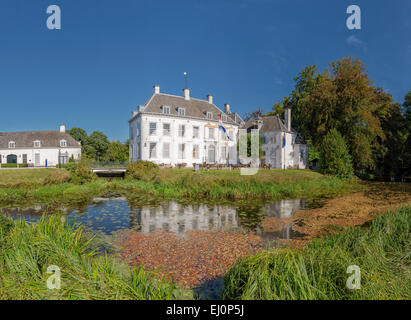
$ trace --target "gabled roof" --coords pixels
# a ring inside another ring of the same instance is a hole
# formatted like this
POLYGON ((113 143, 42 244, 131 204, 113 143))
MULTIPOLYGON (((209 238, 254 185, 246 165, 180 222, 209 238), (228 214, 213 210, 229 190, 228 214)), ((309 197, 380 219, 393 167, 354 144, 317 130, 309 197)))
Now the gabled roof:
POLYGON ((54 147, 59 148, 61 140, 67 140, 67 147, 81 147, 80 143, 73 138, 66 132, 62 132, 53 130, 47 131, 38 131, 16 132, 0 132, 0 149, 9 149, 9 142, 12 141, 16 143, 15 148, 34 148, 34 141, 38 140, 41 141, 41 148, 45 148, 54 147))
POLYGON ((163 114, 163 106, 170 106, 170 115, 175 116, 180 116, 178 113, 178 108, 185 108, 185 116, 180 117, 186 117, 195 118, 203 120, 211 120, 207 118, 207 111, 212 113, 211 121, 219 121, 219 114, 228 116, 226 120, 222 117, 223 122, 231 124, 240 124, 242 120, 237 113, 233 113, 227 114, 220 109, 215 105, 210 103, 207 101, 194 98, 187 100, 183 97, 159 93, 157 93, 152 95, 148 102, 143 106, 143 110, 139 113, 146 114, 163 114))
POLYGON ((296 134, 296 138, 295 143, 298 144, 305 144, 305 142, 303 138, 292 128, 291 127, 291 131, 288 131, 285 125, 283 120, 277 115, 273 116, 268 116, 262 117, 258 119, 252 119, 247 122, 246 122, 244 126, 242 126, 242 129, 252 129, 253 127, 257 128, 257 124, 256 121, 259 120, 263 122, 259 132, 261 133, 276 132, 290 132, 296 134))

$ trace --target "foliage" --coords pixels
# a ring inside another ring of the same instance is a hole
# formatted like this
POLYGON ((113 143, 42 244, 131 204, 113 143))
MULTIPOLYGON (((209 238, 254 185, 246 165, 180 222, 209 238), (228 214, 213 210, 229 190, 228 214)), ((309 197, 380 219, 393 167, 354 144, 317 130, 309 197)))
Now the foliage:
POLYGON ((127 165, 126 176, 127 178, 140 180, 148 182, 153 181, 157 178, 160 170, 159 166, 149 161, 136 161, 138 162, 134 162, 127 165))
POLYGON ((77 184, 84 184, 89 183, 96 179, 97 179, 97 177, 92 171, 90 167, 87 159, 83 158, 78 162, 77 163, 73 162, 69 162, 66 166, 66 170, 70 171, 71 177, 71 182, 77 184))
POLYGON ((353 172, 351 157, 343 137, 336 129, 332 129, 324 138, 320 146, 320 166, 323 173, 329 174, 336 175, 342 178, 348 178, 352 176, 353 172))
POLYGON ((360 299, 369 300, 402 299, 410 300, 411 296, 409 289, 411 286, 409 249, 411 245, 410 237, 411 207, 407 206, 395 212, 389 212, 372 221, 368 228, 356 227, 347 228, 344 232, 328 236, 315 240, 302 249, 275 249, 268 251, 263 251, 257 255, 240 260, 229 270, 225 277, 224 299, 286 300, 312 300, 324 299, 335 300, 360 299), (349 290, 346 285, 348 275, 346 271, 349 265, 358 265, 361 269, 361 290, 349 290))
POLYGON ((97 255, 94 250, 95 246, 93 240, 83 232, 84 228, 75 226, 73 222, 64 222, 60 215, 42 216, 39 222, 28 224, 23 221, 15 221, 0 216, 0 299, 9 300, 46 300, 50 299, 59 300, 74 299, 78 300, 137 299, 177 299, 180 295, 180 291, 167 281, 158 279, 155 273, 145 271, 139 266, 133 270, 110 255, 97 255), (51 265, 57 265, 61 271, 61 290, 49 290, 46 285, 48 277, 47 268, 51 265))
POLYGON ((109 145, 106 153, 104 157, 104 160, 110 162, 127 162, 129 159, 129 144, 128 140, 125 145, 119 141, 111 141, 109 145))
POLYGON ((88 136, 86 131, 84 129, 78 128, 73 128, 67 131, 69 135, 75 139, 77 141, 81 142, 82 146, 83 146, 86 140, 87 136, 88 136))
POLYGON ((311 66, 304 68, 295 79, 295 88, 290 95, 274 106, 273 113, 278 113, 285 108, 292 108, 293 127, 307 140, 311 140, 314 147, 318 147, 326 135, 333 129, 338 130, 345 139, 352 159, 355 172, 358 176, 366 177, 372 173, 382 174, 391 171, 398 175, 403 169, 401 163, 405 158, 403 149, 398 147, 407 135, 403 129, 405 119, 390 94, 385 93, 382 89, 375 87, 365 71, 365 67, 359 59, 348 57, 331 63, 323 73, 319 73, 316 66, 311 66))

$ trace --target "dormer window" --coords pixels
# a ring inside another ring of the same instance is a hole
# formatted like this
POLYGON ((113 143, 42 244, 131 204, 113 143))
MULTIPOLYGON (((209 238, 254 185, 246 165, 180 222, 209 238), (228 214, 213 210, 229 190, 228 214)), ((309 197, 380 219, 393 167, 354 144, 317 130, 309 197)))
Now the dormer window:
POLYGON ((65 140, 60 140, 60 147, 67 147, 67 141, 65 140))
POLYGON ((10 149, 14 149, 16 146, 15 142, 14 141, 10 141, 8 145, 10 149))
POLYGON ((163 114, 170 114, 170 107, 168 106, 164 106, 162 107, 163 109, 163 114))
POLYGON ((41 146, 41 141, 37 140, 35 141, 34 142, 34 147, 36 148, 40 148, 41 146))
POLYGON ((178 115, 183 116, 185 116, 185 108, 178 108, 178 115))
POLYGON ((212 112, 207 112, 206 115, 207 119, 212 119, 213 117, 213 116, 212 112))

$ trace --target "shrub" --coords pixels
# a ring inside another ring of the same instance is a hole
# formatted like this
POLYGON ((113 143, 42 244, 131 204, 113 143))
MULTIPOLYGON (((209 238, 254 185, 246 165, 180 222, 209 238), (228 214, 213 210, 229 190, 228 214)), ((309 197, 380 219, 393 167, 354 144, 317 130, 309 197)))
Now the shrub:
POLYGON ((0 165, 2 166, 0 167, 5 168, 17 168, 17 164, 15 163, 5 163, 0 165))
POLYGON ((349 153, 348 148, 344 139, 340 133, 337 130, 333 129, 325 136, 320 146, 320 164, 321 172, 338 176, 345 179, 350 178, 353 174, 353 169, 351 157, 349 153))
POLYGON ((57 170, 59 171, 54 171, 44 178, 43 183, 45 185, 54 185, 68 182, 71 180, 71 176, 69 172, 62 170, 57 170))
POLYGON ((90 182, 96 179, 97 177, 91 170, 91 169, 87 160, 83 159, 77 163, 73 162, 70 162, 66 164, 66 170, 70 171, 71 176, 71 180, 70 181, 77 184, 85 184, 90 182))
POLYGON ((152 181, 158 177, 159 171, 160 169, 158 165, 148 161, 137 161, 139 162, 134 162, 127 165, 127 169, 126 174, 127 178, 136 179, 146 181, 152 181))
POLYGON ((23 164, 19 164, 18 167, 21 168, 27 168, 28 166, 28 164, 26 163, 21 163, 23 164))

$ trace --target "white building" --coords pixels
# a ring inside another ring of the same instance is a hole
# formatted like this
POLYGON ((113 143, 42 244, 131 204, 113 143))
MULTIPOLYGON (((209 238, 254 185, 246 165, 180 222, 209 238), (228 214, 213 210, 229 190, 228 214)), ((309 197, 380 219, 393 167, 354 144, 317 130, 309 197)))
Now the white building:
POLYGON ((226 103, 224 112, 213 103, 213 97, 209 94, 206 100, 191 98, 189 89, 183 89, 183 96, 178 96, 160 93, 160 86, 154 86, 154 92, 146 104, 138 106, 137 110, 132 112, 132 118, 129 122, 130 134, 130 161, 146 160, 159 164, 174 166, 178 164, 185 164, 190 167, 196 164, 237 164, 237 139, 239 126, 244 123, 239 114, 231 112, 230 105, 226 103), (220 115, 229 136, 232 140, 228 139, 222 130, 219 130, 219 119, 220 115))
POLYGON ((74 139, 67 133, 64 125, 60 125, 60 130, 51 131, 5 132, 0 134, 0 163, 19 164, 26 164, 30 167, 50 167, 58 165, 59 163, 63 164, 68 162, 71 156, 76 160, 81 157, 81 144, 74 139))
POLYGON ((261 148, 264 153, 264 155, 261 160, 261 165, 271 166, 271 168, 284 169, 308 169, 308 148, 303 139, 291 126, 291 109, 285 109, 285 118, 284 122, 279 116, 270 116, 262 117, 248 121, 241 129, 247 129, 248 134, 253 129, 259 129, 262 144, 261 148))

